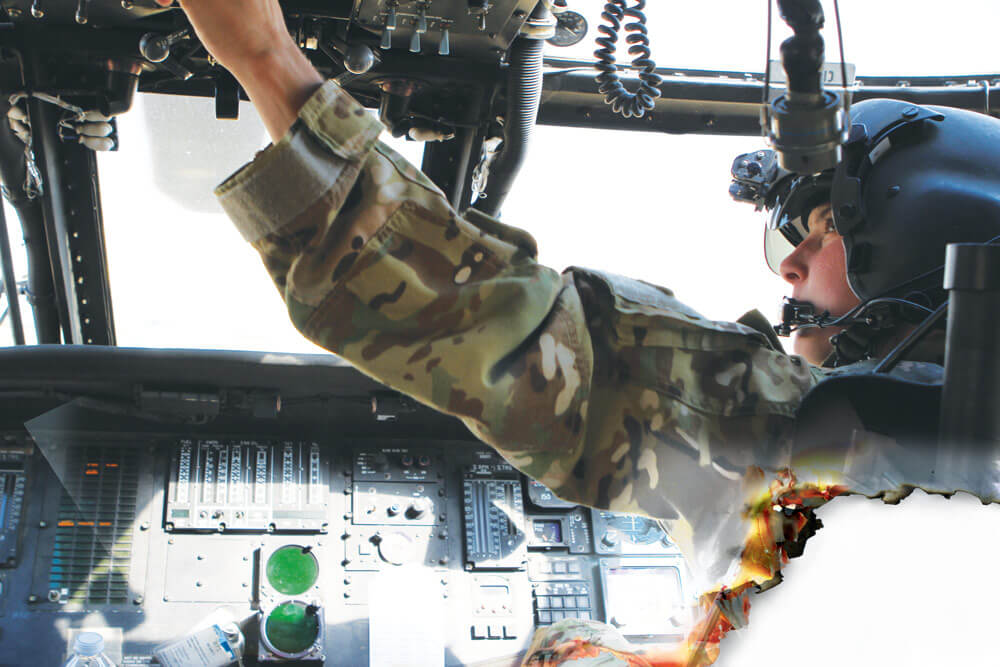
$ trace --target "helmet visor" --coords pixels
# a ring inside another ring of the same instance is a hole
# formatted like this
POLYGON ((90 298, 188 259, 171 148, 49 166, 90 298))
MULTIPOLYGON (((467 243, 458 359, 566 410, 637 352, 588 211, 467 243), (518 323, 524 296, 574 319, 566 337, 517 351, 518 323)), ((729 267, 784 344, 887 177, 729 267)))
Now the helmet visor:
POLYGON ((770 209, 765 229, 764 248, 767 264, 774 273, 780 275, 780 265, 809 234, 808 222, 809 216, 814 208, 829 201, 832 176, 828 172, 820 175, 789 179, 777 187, 773 205, 770 209))

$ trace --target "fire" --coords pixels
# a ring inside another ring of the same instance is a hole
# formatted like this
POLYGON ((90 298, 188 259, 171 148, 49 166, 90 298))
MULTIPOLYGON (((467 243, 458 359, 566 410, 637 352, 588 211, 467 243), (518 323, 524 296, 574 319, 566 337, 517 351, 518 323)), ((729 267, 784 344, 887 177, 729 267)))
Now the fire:
MULTIPOLYGON (((765 489, 748 501, 742 515, 749 525, 737 573, 728 584, 702 594, 698 600, 702 618, 679 645, 638 647, 635 653, 629 653, 560 633, 537 634, 524 664, 536 667, 561 664, 570 658, 612 653, 630 667, 703 667, 713 664, 719 656, 721 642, 728 632, 747 625, 750 608, 750 592, 768 588, 780 581, 780 571, 791 555, 801 553, 802 542, 816 529, 813 510, 848 491, 846 486, 828 481, 800 483, 789 469, 778 473, 765 489)), ((764 472, 759 469, 750 469, 746 478, 758 488, 764 485, 764 472)))
MULTIPOLYGON (((738 570, 731 583, 717 590, 709 591, 700 596, 701 618, 681 646, 664 653, 642 651, 653 667, 701 667, 713 664, 718 657, 721 641, 729 631, 747 625, 750 607, 749 593, 758 588, 767 588, 777 583, 781 568, 789 559, 788 546, 798 543, 810 521, 812 511, 847 491, 847 486, 831 483, 814 483, 800 484, 791 470, 780 471, 767 489, 748 503, 743 516, 750 523, 738 570)), ((758 469, 749 472, 749 479, 763 479, 763 472, 758 469)))

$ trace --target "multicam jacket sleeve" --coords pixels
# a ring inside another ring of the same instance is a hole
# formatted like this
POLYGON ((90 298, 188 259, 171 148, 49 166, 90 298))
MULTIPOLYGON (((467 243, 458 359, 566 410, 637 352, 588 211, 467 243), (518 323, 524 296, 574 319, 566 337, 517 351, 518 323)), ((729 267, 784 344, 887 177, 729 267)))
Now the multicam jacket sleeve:
POLYGON ((670 290, 581 268, 559 273, 536 263, 535 241, 527 234, 472 210, 459 216, 428 178, 376 138, 383 127, 334 83, 327 83, 307 102, 291 132, 218 187, 219 199, 246 239, 257 249, 286 303, 292 322, 303 334, 380 381, 460 419, 480 438, 495 447, 519 468, 573 502, 670 519, 712 509, 700 506, 684 508, 678 499, 695 485, 699 496, 739 476, 751 463, 781 463, 785 433, 802 395, 819 377, 808 365, 773 349, 763 334, 741 325, 708 321, 674 299, 670 290))

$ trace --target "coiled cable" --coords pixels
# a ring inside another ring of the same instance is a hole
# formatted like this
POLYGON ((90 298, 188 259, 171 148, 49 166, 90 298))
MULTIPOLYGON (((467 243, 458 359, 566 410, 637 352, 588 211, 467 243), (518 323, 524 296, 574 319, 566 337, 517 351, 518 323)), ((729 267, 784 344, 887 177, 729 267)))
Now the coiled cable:
POLYGON ((660 85, 662 78, 655 73, 656 63, 652 60, 645 13, 646 0, 637 0, 634 6, 628 7, 627 0, 608 0, 600 17, 607 23, 597 27, 602 36, 595 40, 600 48, 594 54, 597 59, 595 67, 599 72, 596 80, 607 104, 611 105, 613 111, 627 118, 642 118, 646 112, 654 108, 656 98, 661 97, 660 85), (640 84, 637 92, 633 93, 626 89, 619 77, 615 54, 623 20, 626 16, 636 20, 623 26, 628 34, 624 40, 629 46, 627 53, 633 57, 632 67, 638 69, 640 84))

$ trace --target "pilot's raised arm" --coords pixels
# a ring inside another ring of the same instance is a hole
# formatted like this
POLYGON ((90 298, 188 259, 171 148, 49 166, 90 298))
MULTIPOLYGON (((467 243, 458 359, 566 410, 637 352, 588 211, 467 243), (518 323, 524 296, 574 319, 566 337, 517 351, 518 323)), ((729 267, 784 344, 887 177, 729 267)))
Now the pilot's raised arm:
MULTIPOLYGON (((378 139, 382 125, 334 82, 323 83, 287 35, 275 1, 241 1, 237 17, 229 0, 190 0, 184 4, 207 47, 237 76, 261 113, 276 142, 218 188, 221 203, 245 237, 256 248, 286 302, 291 319, 303 334, 387 385, 460 419, 478 436, 498 449, 517 467, 573 502, 664 517, 685 516, 677 497, 697 486, 701 498, 714 480, 727 486, 752 463, 776 463, 795 408, 818 376, 805 362, 775 350, 765 335, 747 326, 707 321, 674 299, 670 291, 644 283, 579 269, 559 273, 537 263, 535 243, 529 235, 473 210, 459 216, 429 179, 378 139), (228 35, 222 48, 211 31, 247 32, 253 11, 259 12, 268 46, 254 46, 253 37, 228 35)), ((718 498, 734 499, 720 488, 718 498)))

